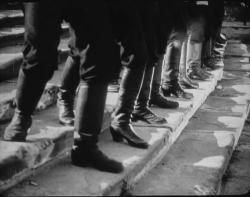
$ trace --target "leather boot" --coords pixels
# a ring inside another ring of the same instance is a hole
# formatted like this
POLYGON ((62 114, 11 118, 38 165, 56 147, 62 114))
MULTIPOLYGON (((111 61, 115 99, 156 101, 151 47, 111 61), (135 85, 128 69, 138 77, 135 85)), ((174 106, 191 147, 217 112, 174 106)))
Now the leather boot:
POLYGON ((11 122, 5 130, 4 135, 4 140, 9 141, 25 141, 28 131, 31 126, 32 122, 32 115, 44 90, 47 80, 52 76, 53 72, 49 73, 45 78, 41 78, 42 74, 40 72, 39 74, 35 72, 26 74, 21 68, 19 74, 17 85, 17 89, 15 101, 16 101, 16 107, 14 116, 11 122))
POLYGON ((179 83, 181 86, 181 87, 189 89, 195 89, 199 88, 199 84, 197 82, 193 81, 188 77, 187 72, 187 65, 186 61, 187 53, 187 40, 185 40, 182 45, 181 52, 180 62, 179 83))
POLYGON ((98 136, 102 127, 103 118, 107 92, 107 84, 87 84, 85 83, 80 85, 79 91, 79 95, 77 100, 76 115, 75 126, 76 132, 78 132, 81 138, 75 141, 75 146, 72 151, 71 158, 74 165, 85 167, 90 166, 103 171, 107 171, 117 173, 121 172, 124 169, 121 163, 109 158, 98 149, 97 144, 98 140, 98 136))
POLYGON ((69 56, 65 64, 64 69, 62 74, 61 85, 59 89, 57 104, 59 111, 59 120, 60 124, 64 125, 73 126, 74 124, 74 117, 75 119, 74 112, 74 103, 75 95, 77 87, 78 86, 80 81, 79 72, 80 61, 79 58, 73 58, 69 56))
POLYGON ((124 168, 122 164, 122 163, 108 157, 100 150, 99 149, 97 145, 97 140, 94 140, 85 138, 84 140, 75 140, 75 145, 72 150, 71 152, 71 156, 72 164, 77 166, 84 167, 92 167, 101 171, 104 171, 114 173, 118 173, 122 172, 124 168))
POLYGON ((140 120, 145 122, 149 124, 163 124, 167 123, 166 119, 152 112, 149 108, 149 102, 151 89, 151 85, 153 74, 153 66, 147 65, 145 69, 141 87, 138 95, 136 100, 134 110, 132 114, 132 121, 136 121, 140 120))
POLYGON ((119 95, 115 111, 114 110, 113 116, 114 118, 111 124, 110 129, 112 136, 114 141, 121 142, 124 138, 132 146, 139 148, 148 148, 148 143, 138 136, 138 135, 134 130, 131 124, 131 115, 134 109, 135 100, 140 88, 142 80, 143 74, 143 70, 141 67, 137 67, 131 68, 125 67, 124 70, 123 75, 120 86, 119 95))
POLYGON ((151 94, 149 102, 149 106, 153 105, 163 108, 175 109, 179 107, 179 103, 174 101, 169 100, 161 95, 160 90, 161 82, 161 78, 162 68, 164 56, 161 56, 158 60, 157 64, 154 69, 153 76, 152 85, 151 94))
POLYGON ((224 53, 226 45, 227 44, 221 44, 216 42, 214 45, 211 55, 206 61, 205 63, 206 67, 207 67, 211 70, 215 70, 219 68, 224 67, 224 63, 223 61, 224 57, 224 53))
POLYGON ((74 124, 75 115, 74 114, 74 104, 75 92, 67 91, 69 90, 63 90, 61 87, 59 90, 57 104, 59 111, 59 123, 63 125, 69 126, 73 126, 74 124))
POLYGON ((178 98, 190 99, 193 98, 193 94, 191 93, 185 92, 181 87, 178 81, 176 80, 174 81, 172 81, 168 86, 164 85, 161 89, 164 96, 169 96, 173 95, 178 98))
POLYGON ((188 43, 187 58, 187 63, 189 68, 188 73, 188 75, 190 78, 195 80, 195 79, 204 81, 209 79, 209 76, 208 76, 202 71, 201 66, 201 57, 202 47, 202 43, 191 42, 189 39, 188 43))

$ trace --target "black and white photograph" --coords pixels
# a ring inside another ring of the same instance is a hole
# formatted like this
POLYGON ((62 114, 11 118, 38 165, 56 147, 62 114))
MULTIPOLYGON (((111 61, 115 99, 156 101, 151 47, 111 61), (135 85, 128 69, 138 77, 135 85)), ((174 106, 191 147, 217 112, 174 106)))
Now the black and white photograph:
POLYGON ((250 0, 244 0, 32 0, 20 1, 4 0, 0 3, 0 197, 23 196, 179 196, 250 195, 250 0))

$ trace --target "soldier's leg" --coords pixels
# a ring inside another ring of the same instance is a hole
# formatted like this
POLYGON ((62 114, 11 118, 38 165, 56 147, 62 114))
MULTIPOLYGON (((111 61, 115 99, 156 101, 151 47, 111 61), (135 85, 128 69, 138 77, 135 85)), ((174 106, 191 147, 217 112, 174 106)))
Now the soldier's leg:
POLYGON ((68 14, 68 20, 73 30, 72 38, 69 46, 72 50, 72 57, 80 57, 80 82, 79 95, 77 101, 75 124, 75 128, 81 137, 75 140, 74 146, 72 150, 71 158, 74 165, 83 166, 91 166, 100 170, 118 173, 122 171, 123 167, 121 163, 109 158, 99 150, 97 144, 98 140, 98 136, 101 131, 108 84, 113 77, 115 66, 116 53, 115 52, 115 42, 112 33, 110 22, 108 16, 107 6, 104 1, 96 0, 90 0, 79 3, 73 2, 70 3, 70 11, 68 14))
POLYGON ((179 80, 179 71, 181 51, 184 39, 186 38, 185 33, 182 32, 178 30, 177 31, 173 31, 173 32, 170 37, 166 52, 164 66, 163 64, 162 83, 162 89, 161 87, 164 96, 169 96, 173 95, 177 97, 188 99, 190 99, 194 96, 192 94, 184 91, 180 85, 179 80))
POLYGON ((114 113, 113 114, 114 119, 113 120, 110 127, 110 130, 114 140, 118 142, 122 141, 124 138, 132 146, 140 148, 147 148, 149 144, 139 137, 136 132, 133 128, 131 124, 131 115, 134 109, 135 100, 140 88, 145 67, 147 59, 147 50, 142 29, 142 24, 133 2, 131 1, 122 1, 114 1, 112 5, 116 17, 113 18, 119 21, 114 21, 115 27, 117 34, 121 41, 122 45, 124 48, 124 55, 123 56, 126 60, 126 66, 124 67, 123 74, 120 86, 119 95, 114 113))
POLYGON ((173 1, 167 1, 161 0, 163 1, 158 1, 158 12, 156 24, 157 24, 156 32, 157 38, 157 49, 158 59, 154 68, 154 72, 152 82, 152 86, 150 99, 149 103, 153 105, 155 105, 162 108, 172 108, 170 109, 178 108, 179 105, 178 102, 173 101, 169 100, 160 93, 161 80, 162 72, 162 67, 163 63, 164 55, 166 51, 167 41, 172 27, 171 12, 173 1))
POLYGON ((28 129, 30 128, 32 120, 31 116, 42 94, 47 81, 51 78, 53 72, 57 67, 57 47, 59 42, 60 26, 62 19, 62 10, 64 5, 64 1, 55 1, 51 2, 48 1, 25 3, 25 47, 23 53, 24 58, 21 67, 18 78, 17 86, 16 99, 15 97, 16 105, 15 114, 11 122, 4 132, 4 140, 19 141, 24 141, 27 135, 28 129))
POLYGON ((180 64, 180 78, 179 82, 182 87, 184 88, 193 89, 197 89, 199 86, 199 84, 188 77, 187 72, 187 65, 186 61, 187 53, 187 39, 185 39, 182 45, 181 51, 180 64))
POLYGON ((79 84, 80 80, 79 73, 80 59, 78 58, 73 58, 69 56, 66 61, 62 75, 60 88, 59 89, 57 104, 59 111, 59 122, 64 125, 68 125, 73 126, 74 124, 74 117, 75 119, 74 112, 74 101, 77 87, 79 84))
MULTIPOLYGON (((74 102, 77 88, 79 84, 80 80, 79 74, 80 68, 80 59, 79 57, 75 57, 69 56, 66 61, 62 75, 60 89, 59 87, 58 99, 57 103, 59 111, 59 122, 64 125, 70 125, 70 126, 74 125, 74 121, 75 117, 74 112, 74 102)), ((118 79, 120 72, 120 57, 119 59, 120 51, 120 47, 117 43, 116 45, 116 49, 117 63, 113 81, 111 83, 108 90, 113 92, 117 92, 119 89, 118 79)))
POLYGON ((189 12, 189 16, 190 18, 188 22, 188 32, 189 36, 187 46, 188 44, 187 51, 187 56, 188 72, 188 76, 192 79, 205 80, 209 79, 209 74, 204 72, 205 71, 201 68, 202 64, 202 51, 203 43, 205 39, 205 20, 203 12, 207 11, 206 10, 206 6, 199 6, 197 5, 192 7, 191 11, 189 12))
POLYGON ((151 85, 153 74, 153 70, 156 63, 158 59, 156 52, 156 18, 157 10, 158 6, 156 2, 150 1, 141 1, 138 9, 143 22, 143 29, 146 43, 148 51, 148 59, 145 70, 144 69, 144 74, 141 87, 136 100, 135 104, 135 108, 132 114, 132 121, 141 120, 150 124, 163 124, 167 122, 165 118, 161 117, 154 113, 149 109, 149 103, 151 89, 151 85))

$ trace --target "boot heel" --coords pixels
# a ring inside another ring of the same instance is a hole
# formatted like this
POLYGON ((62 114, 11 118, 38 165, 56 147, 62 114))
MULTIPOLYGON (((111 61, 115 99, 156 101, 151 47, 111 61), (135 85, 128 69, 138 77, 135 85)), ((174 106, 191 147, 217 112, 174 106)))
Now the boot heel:
POLYGON ((123 136, 119 133, 115 131, 111 126, 110 128, 110 132, 113 139, 113 141, 118 142, 122 142, 123 140, 123 136))

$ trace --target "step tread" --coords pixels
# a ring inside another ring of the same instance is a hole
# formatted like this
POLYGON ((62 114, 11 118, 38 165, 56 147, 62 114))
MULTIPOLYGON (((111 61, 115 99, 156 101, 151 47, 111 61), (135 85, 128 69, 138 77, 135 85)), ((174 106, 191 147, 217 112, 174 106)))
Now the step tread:
MULTIPOLYGON (((59 167, 48 174, 55 173, 53 176, 55 182, 67 183, 68 176, 73 176, 76 181, 81 179, 82 180, 76 187, 81 188, 79 191, 81 195, 87 194, 91 195, 106 194, 110 194, 110 192, 118 192, 118 185, 122 185, 123 180, 128 180, 133 179, 134 175, 140 176, 138 175, 145 171, 143 163, 154 163, 153 160, 161 156, 156 156, 163 147, 169 148, 181 132, 180 128, 184 126, 213 89, 223 70, 214 71, 214 78, 209 82, 205 82, 201 83, 201 88, 198 90, 189 90, 195 94, 195 98, 192 101, 186 101, 179 98, 180 108, 176 110, 166 110, 158 108, 151 108, 154 112, 165 117, 168 121, 168 124, 160 126, 151 125, 149 128, 147 124, 137 123, 133 123, 138 134, 148 141, 151 146, 148 150, 142 150, 131 147, 124 143, 116 143, 111 140, 109 132, 103 132, 99 144, 100 148, 111 157, 123 162, 126 167, 126 169, 124 173, 117 175, 97 171, 89 168, 83 169, 71 166, 67 174, 65 173, 60 176, 56 176, 66 169, 70 164, 68 159, 61 163, 59 167)), ((56 129, 57 119, 57 113, 46 110, 36 115, 35 120, 39 121, 43 128, 37 129, 38 124, 33 124, 33 131, 41 130, 37 134, 37 139, 48 137, 54 133, 52 130, 56 129), (45 116, 43 118, 39 116, 45 116)), ((47 187, 51 189, 46 190, 48 195, 52 193, 52 187, 49 187, 49 181, 49 177, 44 174, 48 173, 42 173, 41 186, 39 182, 40 190, 30 190, 30 192, 37 195, 47 187)), ((108 94, 107 103, 114 107, 118 95, 116 94, 108 94)), ((62 188, 57 187, 56 192, 62 194, 59 192, 67 192, 66 187, 62 188)), ((31 134, 29 138, 33 138, 31 134)), ((69 189, 67 194, 70 194, 69 189)))
POLYGON ((6 18, 24 17, 22 16, 24 16, 22 10, 0 10, 0 20, 2 20, 6 18))
POLYGON ((249 112, 249 103, 246 101, 250 100, 250 78, 244 77, 234 72, 229 73, 236 79, 243 79, 244 83, 237 81, 227 84, 228 77, 222 79, 225 83, 222 90, 216 90, 213 94, 208 97, 206 101, 193 116, 173 146, 156 168, 149 172, 137 185, 133 186, 134 190, 131 189, 130 193, 133 196, 148 195, 150 196, 159 195, 217 195, 220 191, 220 182, 227 167, 233 151, 239 139, 246 119, 249 112), (227 97, 222 96, 220 93, 229 89, 234 93, 227 97), (243 93, 245 99, 239 100, 235 100, 236 97, 241 97, 243 93))

